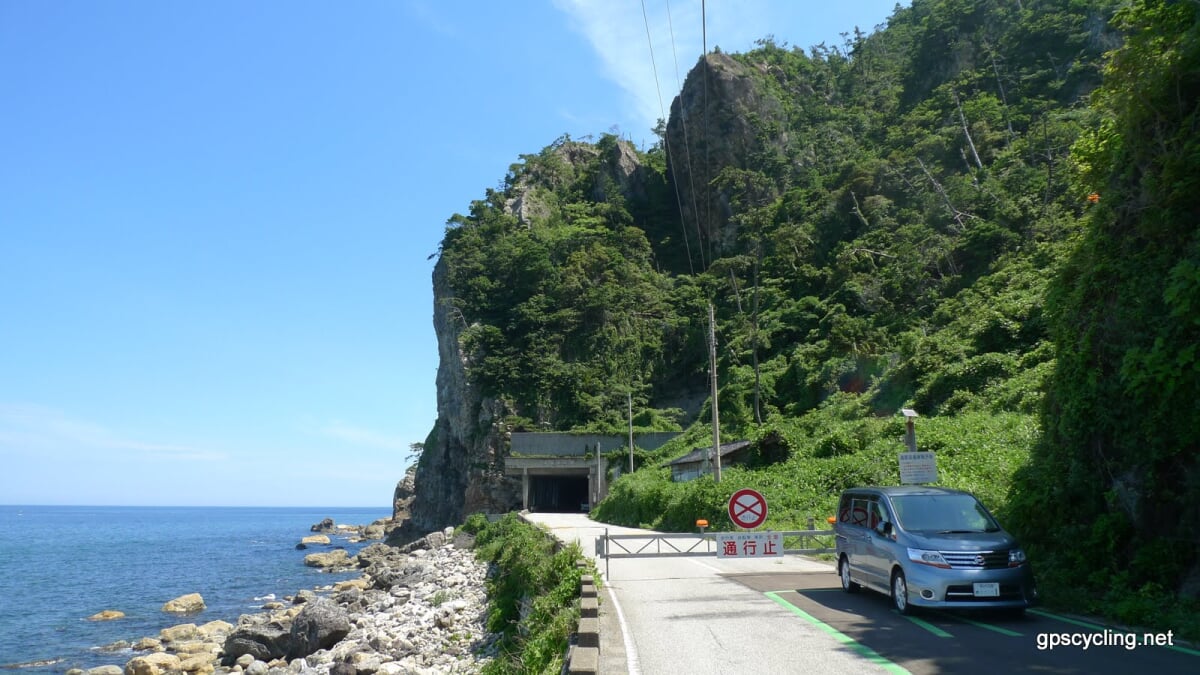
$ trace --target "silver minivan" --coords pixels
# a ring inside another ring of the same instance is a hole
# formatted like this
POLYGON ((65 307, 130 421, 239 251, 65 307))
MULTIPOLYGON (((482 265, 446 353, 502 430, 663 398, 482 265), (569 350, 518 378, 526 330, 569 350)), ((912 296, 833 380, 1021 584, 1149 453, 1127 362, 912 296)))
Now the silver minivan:
POLYGON ((857 592, 862 585, 888 595, 898 613, 909 614, 913 607, 1002 609, 1018 615, 1037 601, 1037 591, 1031 567, 1017 541, 1000 527, 992 515, 970 492, 924 486, 858 487, 842 492, 835 521, 837 568, 844 592, 857 592))

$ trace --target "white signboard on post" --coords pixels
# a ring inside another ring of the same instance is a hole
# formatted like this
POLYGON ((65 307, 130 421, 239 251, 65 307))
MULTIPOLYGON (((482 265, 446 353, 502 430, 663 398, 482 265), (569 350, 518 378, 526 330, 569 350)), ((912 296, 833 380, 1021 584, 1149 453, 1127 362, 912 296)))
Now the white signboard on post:
POLYGON ((902 484, 924 484, 937 482, 938 476, 936 462, 936 456, 934 452, 905 452, 899 454, 900 479, 902 484))
POLYGON ((783 536, 781 532, 724 532, 715 534, 717 546, 717 557, 722 558, 779 557, 783 557, 783 536))

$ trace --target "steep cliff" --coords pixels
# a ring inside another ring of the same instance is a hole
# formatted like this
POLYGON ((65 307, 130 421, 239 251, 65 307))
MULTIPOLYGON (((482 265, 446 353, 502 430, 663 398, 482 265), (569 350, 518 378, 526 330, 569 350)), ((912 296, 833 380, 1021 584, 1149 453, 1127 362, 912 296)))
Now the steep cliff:
POLYGON ((618 377, 616 369, 650 373, 638 351, 595 337, 615 322, 634 332, 626 312, 614 312, 620 305, 654 307, 638 295, 639 283, 621 277, 648 271, 649 259, 630 264, 649 251, 644 236, 627 229, 624 203, 645 203, 649 189, 645 169, 632 145, 610 137, 594 144, 561 139, 536 155, 525 155, 506 180, 505 189, 473 204, 470 216, 458 216, 449 228, 433 275, 435 331, 440 349, 437 382, 438 417, 418 463, 409 529, 426 531, 460 523, 465 515, 478 511, 507 511, 520 505, 520 483, 503 475, 508 435, 513 428, 566 429, 593 418, 595 401, 571 393, 582 379, 602 383, 618 377), (633 355, 633 361, 595 366, 591 360, 613 354, 633 355), (502 255, 484 248, 504 249, 502 255))
POLYGON ((744 169, 760 168, 756 160, 769 153, 779 154, 787 140, 784 107, 761 73, 723 53, 715 52, 704 56, 688 74, 680 93, 673 101, 666 131, 666 140, 671 178, 679 189, 683 223, 698 230, 705 261, 733 253, 736 247, 737 229, 731 220, 734 214, 729 191, 712 183, 725 168, 744 169))
POLYGON ((494 398, 483 396, 468 376, 469 356, 463 351, 461 336, 465 326, 463 314, 455 308, 451 300, 455 294, 448 282, 445 260, 438 260, 433 273, 434 303, 434 326, 439 348, 439 363, 436 380, 438 417, 419 460, 415 477, 415 492, 410 509, 412 526, 422 533, 461 523, 467 514, 478 511, 496 512, 509 510, 520 503, 519 486, 513 481, 504 478, 502 472, 503 433, 499 424, 505 413, 505 407, 494 398))

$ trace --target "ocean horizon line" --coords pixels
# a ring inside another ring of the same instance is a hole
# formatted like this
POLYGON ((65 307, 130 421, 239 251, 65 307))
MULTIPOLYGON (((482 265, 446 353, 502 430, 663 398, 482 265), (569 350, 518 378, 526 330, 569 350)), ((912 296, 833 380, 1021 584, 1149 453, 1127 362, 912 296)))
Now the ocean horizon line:
POLYGON ((31 508, 167 508, 183 509, 224 508, 313 510, 318 509, 340 510, 359 509, 369 509, 392 510, 390 505, 276 505, 264 504, 127 504, 45 503, 0 503, 0 507, 31 508))

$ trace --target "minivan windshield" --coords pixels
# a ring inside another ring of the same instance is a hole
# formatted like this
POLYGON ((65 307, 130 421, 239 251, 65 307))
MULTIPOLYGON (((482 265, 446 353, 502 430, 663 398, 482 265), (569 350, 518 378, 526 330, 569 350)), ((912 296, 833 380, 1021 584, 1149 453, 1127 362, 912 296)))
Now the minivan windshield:
POLYGON ((969 494, 935 495, 897 495, 891 498, 898 522, 905 530, 944 533, 996 532, 1001 529, 977 500, 969 494))

